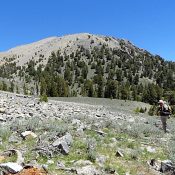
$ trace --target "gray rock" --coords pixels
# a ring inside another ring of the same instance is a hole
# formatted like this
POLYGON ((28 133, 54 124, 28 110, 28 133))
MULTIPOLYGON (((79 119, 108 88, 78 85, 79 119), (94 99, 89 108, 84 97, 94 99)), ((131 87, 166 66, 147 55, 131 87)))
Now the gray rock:
POLYGON ((79 175, 100 175, 103 173, 101 172, 98 170, 97 170, 95 166, 91 165, 89 165, 79 168, 76 169, 76 173, 79 175))
POLYGON ((6 163, 0 164, 0 168, 1 168, 5 171, 9 173, 13 173, 14 174, 19 172, 24 168, 22 166, 16 163, 10 162, 6 163))
POLYGON ((71 145, 73 141, 72 135, 70 133, 66 133, 65 137, 64 135, 62 139, 69 145, 71 145))
POLYGON ((96 117, 99 117, 97 118, 101 117, 101 114, 96 114, 96 117))
POLYGON ((53 160, 49 160, 48 159, 47 164, 54 164, 54 161, 53 160))
POLYGON ((115 155, 117 157, 124 157, 123 152, 122 154, 121 150, 118 150, 115 155))
POLYGON ((6 122, 6 119, 4 117, 0 116, 0 122, 6 122))
POLYGON ((19 137, 13 134, 9 137, 9 143, 19 143, 21 140, 19 137))
POLYGON ((0 113, 5 113, 6 109, 7 108, 0 108, 0 113))
POLYGON ((59 148, 61 152, 61 153, 66 154, 70 153, 69 152, 69 147, 72 143, 73 141, 72 137, 70 133, 67 133, 66 135, 60 138, 59 138, 52 143, 53 146, 59 148))
POLYGON ((30 103, 29 102, 28 107, 34 107, 35 105, 35 103, 30 103))
POLYGON ((17 157, 16 163, 20 165, 22 165, 24 163, 24 159, 21 152, 18 150, 11 150, 14 151, 16 153, 17 157))
MULTIPOLYGON (((171 161, 172 160, 165 160, 161 162, 161 167, 160 171, 163 173, 173 170, 173 166, 172 168, 173 164, 171 161)), ((175 171, 175 168, 174 169, 175 171)))
POLYGON ((21 152, 20 151, 15 149, 10 149, 12 150, 8 150, 4 152, 3 153, 2 155, 6 157, 8 156, 15 155, 16 155, 17 158, 16 163, 20 165, 22 165, 24 163, 24 159, 21 152))
POLYGON ((66 142, 62 140, 58 140, 52 144, 53 146, 59 149, 61 153, 66 155, 69 154, 69 150, 70 150, 68 145, 67 142, 66 142))
POLYGON ((96 161, 100 167, 104 167, 103 166, 107 159, 106 156, 102 155, 101 155, 97 157, 96 160, 96 161))
POLYGON ((56 153, 56 149, 54 147, 53 151, 51 150, 47 147, 43 147, 45 148, 37 148, 35 149, 40 156, 45 156, 49 158, 53 157, 53 152, 54 150, 56 153))
POLYGON ((79 160, 75 162, 74 161, 74 166, 79 166, 77 167, 83 166, 92 165, 93 163, 88 160, 79 160))
POLYGON ((22 132, 21 135, 24 139, 25 138, 28 136, 32 136, 30 137, 36 138, 38 136, 36 134, 31 131, 24 131, 26 132, 22 132))
POLYGON ((111 138, 111 140, 113 143, 117 142, 117 139, 115 138, 111 138))
POLYGON ((106 134, 106 133, 100 130, 94 130, 100 135, 105 136, 106 134))
POLYGON ((29 115, 32 117, 34 115, 33 112, 29 112, 29 115))
POLYGON ((43 163, 42 167, 47 174, 48 172, 48 165, 44 164, 43 163))
POLYGON ((155 171, 160 171, 161 167, 161 162, 154 160, 156 159, 150 159, 152 160, 148 161, 148 165, 150 165, 152 169, 157 170, 155 171))
POLYGON ((151 153, 155 153, 156 151, 156 149, 150 146, 148 146, 147 145, 146 150, 151 153))
POLYGON ((79 128, 78 128, 76 132, 78 136, 83 137, 84 136, 84 132, 83 129, 79 128))
POLYGON ((57 167, 60 169, 64 169, 65 168, 65 164, 62 162, 58 161, 57 163, 57 167))

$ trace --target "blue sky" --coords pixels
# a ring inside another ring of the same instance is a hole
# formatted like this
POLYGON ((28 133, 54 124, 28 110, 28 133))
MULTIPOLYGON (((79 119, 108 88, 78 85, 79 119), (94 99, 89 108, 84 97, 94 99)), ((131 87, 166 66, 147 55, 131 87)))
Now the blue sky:
POLYGON ((175 0, 61 0, 27 0, 29 1, 21 0, 2 0, 0 3, 0 51, 4 51, 16 46, 32 42, 51 36, 62 36, 68 34, 87 32, 89 33, 107 35, 130 40, 135 45, 141 48, 143 48, 154 54, 158 54, 167 60, 171 60, 175 61, 175 0))

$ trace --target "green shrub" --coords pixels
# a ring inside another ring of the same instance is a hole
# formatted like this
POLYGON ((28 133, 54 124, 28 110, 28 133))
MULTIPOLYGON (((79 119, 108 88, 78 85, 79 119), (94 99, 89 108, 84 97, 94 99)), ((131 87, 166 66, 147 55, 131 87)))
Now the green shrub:
POLYGON ((44 94, 40 96, 40 102, 48 102, 48 98, 46 94, 44 94))
POLYGON ((12 133, 9 127, 7 127, 0 125, 0 139, 1 137, 4 142, 7 141, 11 134, 12 133))
POLYGON ((95 162, 96 158, 96 149, 95 151, 96 147, 96 139, 95 138, 91 138, 87 140, 87 159, 91 161, 91 162, 95 162))
POLYGON ((91 162, 95 162, 96 158, 96 152, 93 150, 88 150, 87 153, 87 159, 91 161, 91 162))
POLYGON ((148 112, 149 115, 151 116, 156 115, 157 111, 157 107, 154 105, 152 106, 151 106, 148 112))
POLYGON ((105 172, 109 174, 114 174, 115 170, 116 171, 114 167, 113 166, 113 165, 106 163, 104 167, 105 172))
POLYGON ((144 110, 141 106, 141 108, 137 107, 134 111, 136 114, 141 113, 145 113, 145 108, 144 110))
POLYGON ((134 111, 135 113, 139 113, 140 110, 138 106, 134 111))
POLYGON ((145 113, 145 109, 144 109, 141 107, 139 112, 141 113, 145 113))

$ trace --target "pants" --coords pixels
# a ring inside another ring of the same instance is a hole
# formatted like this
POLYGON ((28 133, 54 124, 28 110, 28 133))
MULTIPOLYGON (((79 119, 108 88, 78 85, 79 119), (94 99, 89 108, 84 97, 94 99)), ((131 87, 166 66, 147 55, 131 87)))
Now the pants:
POLYGON ((161 117, 162 127, 163 129, 166 134, 167 121, 167 120, 169 116, 161 116, 160 119, 161 117))

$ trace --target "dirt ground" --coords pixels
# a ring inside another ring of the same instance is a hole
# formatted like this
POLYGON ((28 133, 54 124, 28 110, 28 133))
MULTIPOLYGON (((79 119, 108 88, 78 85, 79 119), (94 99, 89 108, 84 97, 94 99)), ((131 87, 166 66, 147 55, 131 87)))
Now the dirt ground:
MULTIPOLYGON (((21 173, 14 174, 17 175, 47 175, 47 173, 43 170, 42 170, 35 168, 28 168, 30 169, 25 169, 20 172, 21 173)), ((13 174, 8 174, 11 175, 13 174)))

